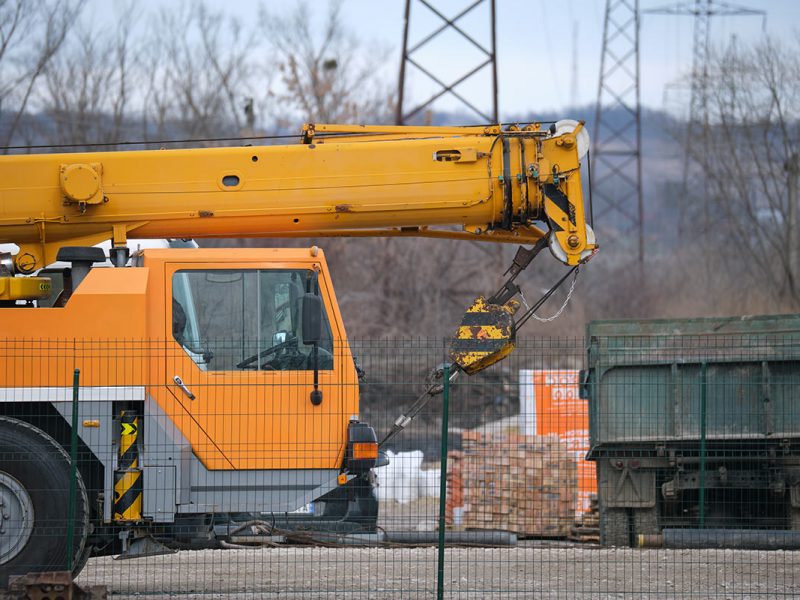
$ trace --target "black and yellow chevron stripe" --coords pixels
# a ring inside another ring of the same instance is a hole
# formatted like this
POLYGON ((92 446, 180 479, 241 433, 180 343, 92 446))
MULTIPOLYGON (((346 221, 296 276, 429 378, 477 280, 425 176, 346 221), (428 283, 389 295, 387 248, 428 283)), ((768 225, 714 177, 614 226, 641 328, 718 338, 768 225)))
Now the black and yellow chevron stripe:
POLYGON ((509 300, 506 304, 501 306, 487 302, 483 296, 479 296, 466 312, 451 344, 450 353, 451 360, 468 374, 473 374, 497 362, 506 356, 513 350, 515 343, 515 329, 513 316, 519 306, 517 300, 509 300))
POLYGON ((138 445, 139 418, 135 413, 128 411, 122 411, 120 422, 121 427, 119 451, 118 468, 115 472, 114 491, 114 520, 119 521, 137 521, 141 519, 143 490, 142 473, 139 466, 138 445))

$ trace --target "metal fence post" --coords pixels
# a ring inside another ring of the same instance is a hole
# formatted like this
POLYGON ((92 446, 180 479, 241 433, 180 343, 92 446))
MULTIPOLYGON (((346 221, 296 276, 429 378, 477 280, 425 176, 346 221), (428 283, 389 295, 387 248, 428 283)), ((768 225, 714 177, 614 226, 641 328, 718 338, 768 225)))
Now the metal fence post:
POLYGON ((437 599, 442 600, 444 596, 445 536, 446 523, 445 525, 447 481, 448 429, 450 382, 450 364, 445 364, 443 370, 443 397, 442 422, 440 492, 438 530, 437 599))
POLYGON ((71 572, 74 565, 74 534, 77 487, 77 467, 78 417, 79 413, 78 409, 79 391, 80 369, 74 368, 72 404, 70 458, 71 472, 67 516, 68 514, 67 529, 67 570, 71 572))
POLYGON ((707 363, 701 363, 700 382, 701 387, 700 392, 700 446, 699 469, 699 527, 704 529, 705 523, 705 497, 706 475, 706 451, 707 385, 707 363))

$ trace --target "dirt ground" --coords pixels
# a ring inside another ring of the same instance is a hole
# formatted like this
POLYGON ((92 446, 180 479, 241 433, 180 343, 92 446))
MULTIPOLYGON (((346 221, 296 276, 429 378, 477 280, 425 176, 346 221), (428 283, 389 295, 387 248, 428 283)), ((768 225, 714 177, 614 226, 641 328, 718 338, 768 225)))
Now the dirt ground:
MULTIPOLYGON (((455 548, 446 550, 445 597, 453 599, 521 598, 552 599, 637 599, 684 598, 747 599, 800 598, 800 552, 764 551, 602 549, 598 547, 554 542, 523 542, 516 548, 455 548)), ((115 598, 167 597, 196 598, 361 598, 436 598, 437 548, 318 548, 280 547, 259 549, 185 551, 172 555, 120 561, 109 558, 91 559, 77 583, 106 585, 115 598)))

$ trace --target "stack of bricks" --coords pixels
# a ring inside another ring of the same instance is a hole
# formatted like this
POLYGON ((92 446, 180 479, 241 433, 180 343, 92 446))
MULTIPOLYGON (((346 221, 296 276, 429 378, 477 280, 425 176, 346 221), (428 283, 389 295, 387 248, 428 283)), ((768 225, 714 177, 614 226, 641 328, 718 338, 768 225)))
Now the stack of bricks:
POLYGON ((464 490, 461 466, 462 465, 463 453, 457 450, 453 450, 448 453, 448 467, 446 476, 447 480, 447 491, 445 511, 445 519, 447 525, 460 525, 460 523, 456 523, 459 519, 455 517, 455 509, 463 506, 464 502, 463 494, 464 490))
POLYGON ((574 524, 577 490, 577 471, 575 462, 564 443, 556 436, 525 436, 517 434, 500 434, 490 435, 468 430, 462 437, 462 450, 451 462, 455 477, 448 473, 453 484, 460 478, 461 490, 448 486, 448 504, 454 508, 456 499, 463 499, 460 527, 466 529, 506 530, 527 537, 568 537, 574 524))

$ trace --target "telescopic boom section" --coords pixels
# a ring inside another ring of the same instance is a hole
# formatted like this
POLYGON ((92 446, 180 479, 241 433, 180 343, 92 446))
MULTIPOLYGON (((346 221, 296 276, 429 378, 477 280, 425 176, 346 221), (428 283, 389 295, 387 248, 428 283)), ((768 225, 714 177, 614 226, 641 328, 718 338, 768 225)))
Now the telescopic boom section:
POLYGON ((299 145, 0 156, 0 243, 15 243, 20 250, 13 258, 13 272, 27 275, 55 261, 59 247, 88 246, 107 240, 122 251, 128 239, 349 236, 420 236, 531 244, 547 236, 552 253, 567 265, 576 265, 595 249, 593 234, 585 221, 579 166, 585 133, 580 122, 566 132, 546 131, 535 125, 524 127, 375 127, 306 125, 299 145))

